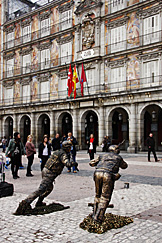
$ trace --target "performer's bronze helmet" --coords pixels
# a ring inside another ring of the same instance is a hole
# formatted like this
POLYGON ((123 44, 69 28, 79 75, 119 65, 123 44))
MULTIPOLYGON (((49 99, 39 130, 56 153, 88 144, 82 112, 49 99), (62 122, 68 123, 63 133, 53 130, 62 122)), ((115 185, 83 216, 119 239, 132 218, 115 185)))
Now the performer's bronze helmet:
POLYGON ((64 141, 62 144, 62 149, 66 151, 66 152, 70 152, 72 144, 72 142, 70 141, 64 141))
POLYGON ((112 152, 116 153, 117 154, 121 153, 120 152, 119 146, 117 145, 110 145, 109 147, 109 151, 112 152))

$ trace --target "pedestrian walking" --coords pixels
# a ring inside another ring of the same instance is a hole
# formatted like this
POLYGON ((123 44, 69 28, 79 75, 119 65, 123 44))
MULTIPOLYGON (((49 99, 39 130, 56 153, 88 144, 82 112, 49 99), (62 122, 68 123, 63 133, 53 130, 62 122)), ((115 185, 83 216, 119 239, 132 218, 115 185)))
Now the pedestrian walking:
POLYGON ((19 178, 18 173, 19 167, 21 163, 22 155, 25 155, 26 153, 24 146, 21 140, 20 134, 19 132, 15 132, 14 135, 14 139, 11 139, 8 147, 6 151, 6 157, 10 157, 11 159, 11 169, 13 177, 13 179, 15 179, 19 178))
POLYGON ((152 152, 154 156, 155 162, 158 162, 159 160, 157 158, 155 150, 155 141, 153 137, 153 135, 154 134, 150 133, 148 138, 147 138, 146 142, 148 149, 148 162, 150 162, 150 153, 152 152))
MULTIPOLYGON (((77 169, 78 170, 76 166, 76 148, 77 142, 76 138, 72 135, 72 132, 69 132, 68 134, 67 141, 70 141, 72 143, 71 150, 70 152, 72 156, 73 162, 75 162, 75 165, 73 167, 73 173, 77 173, 77 169)), ((71 172, 71 167, 68 167, 68 172, 71 172)), ((69 156, 70 158, 70 153, 69 156)))
POLYGON ((48 136, 46 135, 44 135, 42 143, 39 145, 38 157, 42 160, 41 163, 41 171, 42 171, 47 161, 51 154, 51 146, 49 142, 48 141, 48 136))
POLYGON ((5 136, 4 136, 2 140, 2 148, 3 148, 2 152, 5 153, 7 145, 7 140, 5 136))
POLYGON ((87 140, 88 147, 88 151, 90 158, 90 160, 94 159, 94 153, 96 153, 96 141, 93 134, 90 134, 90 137, 88 141, 87 140))
POLYGON ((109 150, 109 148, 111 144, 111 138, 108 136, 106 136, 107 142, 106 152, 110 151, 109 150))
POLYGON ((104 136, 104 138, 102 142, 102 152, 106 152, 107 150, 107 136, 104 136))
POLYGON ((75 164, 74 163, 74 162, 71 163, 67 154, 71 151, 72 142, 68 141, 64 141, 60 150, 55 151, 52 155, 48 160, 45 165, 42 172, 42 180, 38 189, 27 197, 27 198, 20 203, 16 211, 16 214, 19 215, 24 214, 27 208, 29 208, 31 203, 37 198, 38 198, 38 200, 35 207, 47 205, 43 202, 43 201, 45 197, 46 197, 50 194, 53 189, 53 183, 57 176, 61 174, 64 167, 64 166, 69 167, 70 167, 75 164))
POLYGON ((52 141, 52 145, 53 151, 59 150, 61 147, 61 141, 59 133, 57 133, 55 137, 52 141))
POLYGON ((25 146, 26 150, 27 159, 28 159, 27 171, 26 176, 28 177, 32 177, 33 175, 31 172, 31 167, 33 163, 34 158, 34 154, 36 154, 36 150, 33 143, 32 144, 33 137, 34 136, 30 135, 27 137, 27 141, 25 146))

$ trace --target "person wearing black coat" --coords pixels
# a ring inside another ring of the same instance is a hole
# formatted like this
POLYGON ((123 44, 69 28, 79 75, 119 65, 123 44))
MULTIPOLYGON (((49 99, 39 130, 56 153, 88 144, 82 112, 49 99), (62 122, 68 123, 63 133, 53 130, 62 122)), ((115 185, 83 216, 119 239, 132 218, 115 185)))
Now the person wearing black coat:
POLYGON ((155 150, 155 141, 153 137, 153 135, 154 134, 150 133, 148 138, 147 138, 146 142, 148 149, 148 162, 150 162, 150 153, 152 152, 154 156, 155 162, 159 161, 157 158, 155 150))
POLYGON ((52 141, 53 152, 54 151, 59 150, 61 147, 61 140, 59 134, 57 133, 55 137, 52 141))
POLYGON ((47 161, 51 154, 51 145, 48 141, 48 137, 49 136, 45 135, 44 134, 43 141, 39 146, 38 157, 42 160, 41 165, 41 171, 42 171, 47 161))
POLYGON ((90 158, 90 160, 94 159, 94 153, 96 153, 96 141, 93 134, 90 134, 90 137, 88 141, 87 140, 88 147, 88 151, 90 158))
MULTIPOLYGON (((72 143, 71 152, 70 152, 72 156, 74 162, 76 162, 76 148, 77 142, 76 138, 72 135, 72 132, 70 132, 69 131, 68 136, 65 140, 73 142, 72 143)), ((73 173, 77 173, 77 169, 78 170, 76 166, 73 166, 73 173)), ((71 167, 68 167, 68 172, 71 172, 71 167)), ((69 155, 70 157, 70 154, 69 155)))

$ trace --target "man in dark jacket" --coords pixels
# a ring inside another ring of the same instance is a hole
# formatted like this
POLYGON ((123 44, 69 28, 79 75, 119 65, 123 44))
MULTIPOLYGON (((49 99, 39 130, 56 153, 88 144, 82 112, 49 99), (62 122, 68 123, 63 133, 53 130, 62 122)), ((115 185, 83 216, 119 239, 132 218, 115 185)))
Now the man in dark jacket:
POLYGON ((42 180, 38 189, 27 197, 27 198, 20 203, 19 206, 16 211, 16 214, 23 214, 25 211, 36 198, 38 198, 38 200, 36 204, 36 206, 42 206, 46 204, 44 203, 43 202, 44 198, 48 196, 51 192, 53 189, 53 183, 57 176, 61 174, 64 167, 64 166, 69 167, 76 163, 74 163, 69 161, 68 153, 70 152, 72 144, 70 141, 64 141, 60 150, 55 151, 52 155, 48 160, 45 165, 42 172, 42 180))
POLYGON ((8 155, 11 159, 11 169, 13 177, 13 179, 15 179, 19 178, 18 174, 18 170, 21 163, 21 159, 22 155, 25 155, 26 153, 23 143, 21 142, 20 133, 16 132, 14 134, 14 139, 11 139, 9 143, 9 145, 6 152, 6 157, 8 157, 8 155))
POLYGON ((61 147, 61 140, 59 134, 57 133, 55 137, 52 141, 53 152, 54 151, 59 150, 61 147))
POLYGON ((154 156, 155 160, 155 162, 159 161, 157 158, 155 150, 155 141, 153 137, 153 135, 154 134, 150 133, 148 138, 147 138, 146 142, 148 149, 148 160, 150 163, 150 153, 152 152, 154 156))
POLYGON ((90 162, 90 166, 97 166, 95 171, 94 174, 94 178, 96 190, 96 195, 94 200, 94 204, 93 219, 97 221, 102 222, 107 206, 109 205, 114 187, 115 180, 119 180, 120 176, 119 172, 118 174, 119 168, 125 169, 129 166, 127 164, 120 155, 117 155, 121 152, 118 145, 112 145, 108 148, 110 152, 104 155, 100 158, 91 160, 90 162))

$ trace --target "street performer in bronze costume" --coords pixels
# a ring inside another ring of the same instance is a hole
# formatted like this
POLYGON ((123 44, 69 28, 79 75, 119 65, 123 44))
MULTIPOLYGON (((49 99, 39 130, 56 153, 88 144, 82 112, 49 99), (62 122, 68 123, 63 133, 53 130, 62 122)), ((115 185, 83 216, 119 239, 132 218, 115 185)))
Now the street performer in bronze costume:
POLYGON ((111 199, 112 194, 114 187, 114 185, 115 181, 119 179, 121 175, 118 173, 119 169, 120 168, 125 169, 129 166, 127 164, 119 154, 120 152, 119 146, 122 144, 119 145, 111 145, 109 148, 109 152, 102 156, 97 158, 90 161, 90 166, 96 166, 96 169, 94 173, 94 179, 95 183, 96 195, 94 201, 93 218, 95 221, 102 222, 104 217, 105 212, 108 206, 111 199))
POLYGON ((27 208, 31 208, 30 204, 38 197, 38 200, 35 207, 47 205, 43 202, 43 201, 45 197, 46 197, 50 194, 53 189, 53 183, 57 176, 60 175, 63 170, 64 166, 69 167, 74 166, 75 162, 70 162, 69 159, 68 153, 70 153, 72 144, 70 141, 64 141, 62 144, 62 148, 59 150, 54 151, 52 155, 47 161, 42 171, 42 180, 38 189, 27 197, 27 198, 20 203, 18 208, 17 209, 15 214, 23 214, 27 208))

